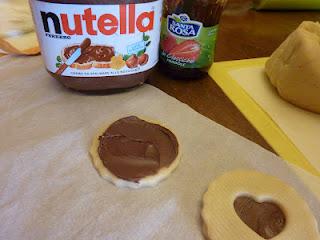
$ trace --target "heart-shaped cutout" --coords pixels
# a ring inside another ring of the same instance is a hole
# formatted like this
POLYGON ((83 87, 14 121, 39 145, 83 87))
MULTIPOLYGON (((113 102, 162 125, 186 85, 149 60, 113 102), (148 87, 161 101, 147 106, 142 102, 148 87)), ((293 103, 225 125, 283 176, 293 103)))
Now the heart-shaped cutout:
POLYGON ((234 208, 237 214, 244 223, 255 232, 265 239, 270 239, 276 236, 281 233, 284 228, 286 224, 286 218, 284 213, 280 207, 275 203, 269 201, 260 203, 256 201, 251 197, 247 196, 239 196, 234 202, 234 208))

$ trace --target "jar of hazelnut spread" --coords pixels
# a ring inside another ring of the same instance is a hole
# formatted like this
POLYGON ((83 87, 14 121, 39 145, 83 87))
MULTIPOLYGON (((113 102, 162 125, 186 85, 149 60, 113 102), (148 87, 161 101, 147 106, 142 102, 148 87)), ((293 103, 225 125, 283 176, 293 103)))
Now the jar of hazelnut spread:
POLYGON ((67 87, 77 90, 86 91, 93 91, 128 88, 139 85, 145 82, 158 61, 162 10, 163 0, 39 0, 29 0, 31 7, 43 58, 47 69, 49 73, 67 87))
POLYGON ((162 22, 160 56, 161 69, 178 78, 199 78, 205 75, 207 69, 212 63, 214 59, 214 52, 218 29, 218 25, 222 11, 228 0, 164 0, 164 17, 162 22))

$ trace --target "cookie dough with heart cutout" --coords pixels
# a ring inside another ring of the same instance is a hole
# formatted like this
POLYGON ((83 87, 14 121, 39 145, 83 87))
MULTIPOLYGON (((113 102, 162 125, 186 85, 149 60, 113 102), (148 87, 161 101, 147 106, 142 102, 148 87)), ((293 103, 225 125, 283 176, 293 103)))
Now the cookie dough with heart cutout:
POLYGON ((282 240, 299 240, 303 239, 314 240, 320 240, 320 236, 316 220, 307 204, 294 189, 275 177, 251 170, 236 170, 225 174, 212 182, 204 196, 203 201, 202 217, 203 221, 203 232, 208 239, 215 240, 235 240, 239 239, 252 240, 261 240, 265 239, 282 240))
POLYGON ((139 188, 142 187, 154 186, 159 182, 167 177, 178 165, 180 158, 180 154, 178 141, 175 135, 167 128, 158 124, 145 121, 135 116, 130 116, 118 120, 111 124, 107 127, 103 127, 94 138, 92 146, 90 150, 92 161, 94 166, 102 177, 110 181, 119 187, 139 188))

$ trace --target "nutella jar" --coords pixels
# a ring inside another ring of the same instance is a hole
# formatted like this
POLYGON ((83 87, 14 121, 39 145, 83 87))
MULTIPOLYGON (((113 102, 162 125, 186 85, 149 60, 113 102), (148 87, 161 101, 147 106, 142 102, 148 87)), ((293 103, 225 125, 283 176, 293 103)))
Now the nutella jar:
POLYGON ((160 65, 163 71, 167 72, 174 77, 187 79, 189 78, 193 79, 200 78, 207 74, 207 70, 211 65, 214 59, 214 53, 220 17, 227 0, 164 0, 164 17, 162 22, 160 56, 160 65))
POLYGON ((162 8, 163 0, 130 0, 124 1, 118 0, 29 0, 31 7, 43 58, 47 69, 50 74, 68 88, 83 91, 94 91, 130 88, 144 83, 159 60, 159 49, 162 8))

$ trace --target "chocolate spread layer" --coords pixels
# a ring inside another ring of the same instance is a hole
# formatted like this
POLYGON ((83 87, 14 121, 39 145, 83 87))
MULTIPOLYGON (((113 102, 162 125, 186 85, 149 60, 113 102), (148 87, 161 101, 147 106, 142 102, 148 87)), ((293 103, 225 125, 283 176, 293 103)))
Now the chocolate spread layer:
POLYGON ((178 142, 174 134, 169 130, 159 125, 147 122, 134 116, 130 116, 119 120, 115 122, 107 129, 103 135, 99 137, 100 142, 98 150, 99 155, 103 162, 104 166, 116 176, 122 179, 136 182, 145 177, 157 174, 161 168, 169 167, 176 158, 178 154, 178 142))
POLYGON ((250 197, 243 196, 237 198, 234 203, 234 208, 237 214, 245 224, 258 234, 265 239, 270 239, 278 235, 284 228, 286 224, 286 218, 283 212, 280 207, 276 204, 271 202, 267 202, 259 203, 250 197))
MULTIPOLYGON (((115 56, 114 48, 109 46, 101 46, 95 45, 97 46, 91 46, 87 47, 81 55, 80 58, 77 59, 76 63, 84 64, 85 63, 94 62, 92 61, 101 62, 109 62, 113 56, 115 56)), ((64 56, 68 59, 79 47, 79 45, 75 45, 75 46, 68 47, 64 49, 64 56)))

